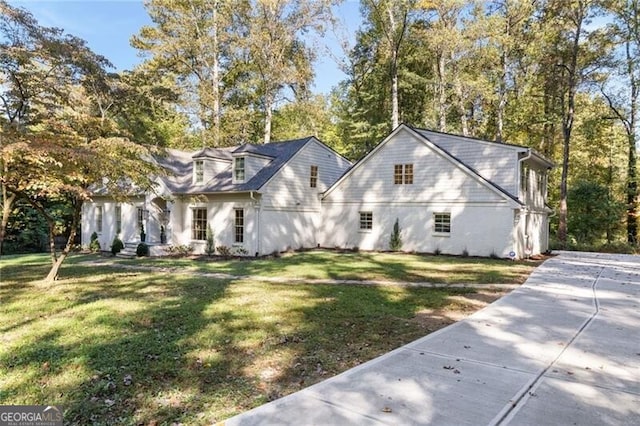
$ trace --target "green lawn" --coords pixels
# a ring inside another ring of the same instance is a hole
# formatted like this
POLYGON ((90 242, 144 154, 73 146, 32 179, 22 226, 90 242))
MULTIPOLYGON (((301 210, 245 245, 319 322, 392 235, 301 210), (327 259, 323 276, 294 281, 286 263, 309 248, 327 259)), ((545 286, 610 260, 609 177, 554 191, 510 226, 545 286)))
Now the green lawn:
POLYGON ((293 284, 284 285, 244 280, 220 280, 188 274, 189 270, 207 270, 256 275, 283 275, 283 283, 293 276, 368 278, 439 281, 468 282, 475 275, 478 280, 494 282, 521 282, 533 266, 496 261, 434 257, 316 252, 290 255, 279 259, 252 261, 207 262, 180 260, 143 260, 143 264, 170 264, 188 273, 177 274, 127 270, 81 263, 99 257, 76 255, 61 269, 62 279, 48 288, 39 281, 50 268, 47 255, 6 256, 0 260, 0 404, 63 404, 66 424, 140 424, 181 422, 187 424, 211 424, 331 376, 424 335, 452 321, 448 313, 477 310, 477 295, 471 289, 444 289, 293 284))
POLYGON ((104 259, 122 264, 178 268, 185 272, 216 272, 244 276, 255 275, 273 277, 315 279, 378 280, 442 283, 522 283, 532 268, 532 262, 512 262, 496 259, 385 253, 360 252, 356 253, 340 253, 333 251, 315 250, 306 252, 285 254, 275 259, 224 260, 202 257, 198 260, 169 258, 145 258, 129 260, 116 258, 104 259))

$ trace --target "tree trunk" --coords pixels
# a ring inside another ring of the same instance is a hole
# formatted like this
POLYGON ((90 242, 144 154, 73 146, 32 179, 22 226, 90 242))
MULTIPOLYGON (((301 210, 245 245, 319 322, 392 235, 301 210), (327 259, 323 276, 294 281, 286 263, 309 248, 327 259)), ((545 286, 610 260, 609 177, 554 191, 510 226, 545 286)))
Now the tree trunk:
POLYGON ((440 52, 438 56, 437 70, 438 84, 438 113, 439 131, 444 132, 446 131, 446 90, 445 71, 446 73, 445 64, 445 56, 444 52, 440 52))
MULTIPOLYGON (((52 283, 58 279, 60 269, 64 261, 70 252, 77 233, 77 228, 80 222, 81 218, 82 202, 76 198, 74 200, 74 209, 70 232, 65 247, 61 253, 53 263, 52 267, 45 279, 45 283, 52 283)), ((54 258, 55 256, 55 246, 53 246, 54 258)))
POLYGON ((3 245, 5 237, 9 219, 16 197, 15 193, 8 194, 8 192, 5 185, 2 185, 2 198, 3 204, 2 221, 0 227, 0 255, 4 254, 3 253, 3 245))
POLYGON ((272 119, 273 107, 273 103, 271 95, 267 94, 265 98, 265 110, 264 133, 264 143, 266 144, 270 142, 271 136, 272 119))
POLYGON ((220 143, 221 125, 220 96, 219 77, 220 72, 218 38, 218 13, 219 2, 216 0, 213 5, 212 28, 213 47, 214 51, 213 57, 212 72, 213 106, 214 121, 213 125, 214 129, 213 136, 213 145, 217 147, 220 143))
POLYGON ((507 54, 505 49, 501 55, 501 68, 502 68, 499 86, 498 101, 498 105, 496 115, 496 124, 497 128, 496 133, 496 140, 500 142, 504 139, 504 117, 507 101, 506 91, 507 85, 506 81, 508 72, 507 67, 507 54))
POLYGON ((640 83, 636 78, 636 73, 637 58, 634 58, 631 52, 631 43, 627 40, 626 47, 627 73, 629 74, 630 82, 630 105, 629 118, 627 127, 628 147, 627 193, 627 242, 633 244, 637 244, 638 240, 638 226, 637 222, 638 198, 636 136, 638 100, 640 89, 640 83))
POLYGON ((398 95, 398 73, 397 58, 397 54, 394 50, 392 60, 392 85, 391 89, 392 105, 391 119, 392 129, 395 129, 399 124, 399 118, 398 95))
POLYGON ((567 224, 568 209, 567 202, 567 186, 570 158, 569 160, 571 135, 574 120, 575 108, 575 98, 578 82, 578 60, 582 27, 587 7, 585 3, 580 2, 576 11, 575 22, 575 31, 572 42, 572 46, 569 66, 564 66, 568 73, 567 88, 567 104, 563 119, 563 155, 562 170, 560 186, 560 206, 558 231, 557 235, 562 247, 566 249, 567 237, 568 233, 567 224))

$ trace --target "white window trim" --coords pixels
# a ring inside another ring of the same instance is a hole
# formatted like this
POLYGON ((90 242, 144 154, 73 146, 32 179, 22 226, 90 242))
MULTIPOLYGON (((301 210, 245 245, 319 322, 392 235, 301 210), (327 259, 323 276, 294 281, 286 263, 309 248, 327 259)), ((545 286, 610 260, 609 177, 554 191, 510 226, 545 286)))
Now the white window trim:
POLYGON ((445 211, 438 211, 432 213, 433 222, 432 235, 432 236, 439 237, 451 237, 452 229, 452 216, 451 212, 445 211), (449 228, 450 228, 449 232, 436 231, 436 215, 446 215, 448 214, 449 216, 449 228))
POLYGON ((373 231, 374 226, 373 211, 359 211, 358 214, 358 229, 359 233, 372 233, 373 231), (371 227, 370 229, 364 228, 361 227, 362 221, 362 214, 370 214, 371 216, 371 227))
POLYGON ((209 223, 209 208, 205 205, 195 205, 189 206, 191 217, 191 221, 189 225, 190 241, 193 243, 206 243, 206 226, 205 229, 205 240, 194 239, 193 237, 194 231, 195 209, 204 209, 206 213, 205 224, 208 225, 209 223))
POLYGON ((104 230, 104 205, 100 204, 95 206, 95 210, 94 225, 96 227, 96 231, 95 231, 98 235, 102 235, 102 234, 104 230), (98 211, 100 211, 100 219, 99 228, 98 226, 98 211))
POLYGON ((246 175, 247 169, 246 171, 247 163, 245 155, 240 157, 234 157, 234 159, 232 165, 232 170, 233 182, 240 183, 242 183, 246 181, 246 175), (242 179, 238 179, 237 175, 237 171, 236 164, 238 160, 242 160, 243 164, 242 170, 243 172, 243 177, 242 179))

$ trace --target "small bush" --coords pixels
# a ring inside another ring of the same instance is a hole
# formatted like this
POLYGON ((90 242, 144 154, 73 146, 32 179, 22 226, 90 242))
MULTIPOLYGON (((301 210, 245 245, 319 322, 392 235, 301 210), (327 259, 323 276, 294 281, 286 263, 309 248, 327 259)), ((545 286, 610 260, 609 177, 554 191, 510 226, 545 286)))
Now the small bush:
POLYGON ((234 255, 239 256, 246 256, 248 255, 248 251, 245 248, 241 247, 235 247, 232 251, 234 255))
POLYGON ((226 258, 231 256, 232 254, 231 248, 230 248, 227 246, 223 245, 215 247, 220 255, 226 258))
POLYGON ((440 249, 437 247, 434 251, 434 255, 438 256, 442 253, 440 249))
POLYGON ((99 252, 101 249, 100 242, 99 244, 98 237, 99 239, 97 232, 93 232, 91 235, 90 239, 89 250, 93 252, 99 252))
POLYGON ((466 247, 462 252, 461 256, 464 258, 465 258, 469 257, 469 253, 466 247))
POLYGON ((206 254, 210 257, 214 255, 216 247, 215 246, 214 233, 210 225, 208 224, 207 223, 206 236, 206 254))
POLYGON ((359 246, 353 246, 352 248, 352 252, 357 253, 360 251, 359 246))
POLYGON ((111 248, 111 252, 114 256, 118 253, 123 249, 124 249, 124 243, 117 237, 115 237, 112 243, 111 248))
POLYGON ((149 256, 149 246, 145 243, 139 243, 136 249, 136 255, 139 257, 149 256))
POLYGON ((178 245, 176 246, 172 245, 167 248, 167 249, 169 253, 173 254, 177 254, 183 256, 189 255, 194 250, 192 246, 188 245, 178 245))
POLYGON ((400 251, 403 243, 401 237, 401 229, 399 225, 399 220, 396 218, 390 238, 389 242, 389 246, 391 251, 400 251))

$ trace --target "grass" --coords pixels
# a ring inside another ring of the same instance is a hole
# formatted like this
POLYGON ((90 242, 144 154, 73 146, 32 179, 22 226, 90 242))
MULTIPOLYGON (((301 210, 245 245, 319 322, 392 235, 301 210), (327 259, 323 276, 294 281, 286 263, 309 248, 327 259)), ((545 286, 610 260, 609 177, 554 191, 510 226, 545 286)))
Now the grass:
POLYGON ((402 254, 398 253, 373 253, 369 252, 343 253, 333 251, 315 250, 306 252, 284 254, 279 258, 269 258, 242 260, 224 260, 202 257, 197 260, 186 258, 145 258, 128 260, 108 257, 108 261, 126 265, 141 265, 151 267, 171 267, 186 272, 216 272, 239 276, 261 276, 286 278, 401 281, 412 282, 451 283, 523 283, 535 262, 509 262, 499 259, 402 254))
MULTIPOLYGON (((210 424, 320 381, 433 331, 452 321, 450 314, 477 310, 477 295, 473 289, 377 287, 339 285, 273 284, 242 279, 214 279, 190 274, 124 270, 106 266, 85 264, 86 256, 74 256, 62 268, 62 279, 49 287, 41 283, 49 268, 47 255, 6 256, 0 262, 0 404, 59 404, 65 408, 65 424, 210 424)), ((445 280, 449 269, 452 283, 471 278, 474 271, 492 282, 520 282, 532 268, 515 263, 412 256, 315 252, 257 261, 199 262, 176 260, 146 260, 142 263, 228 272, 241 271, 243 275, 282 275, 284 284, 291 276, 395 278, 434 279, 445 280)))

